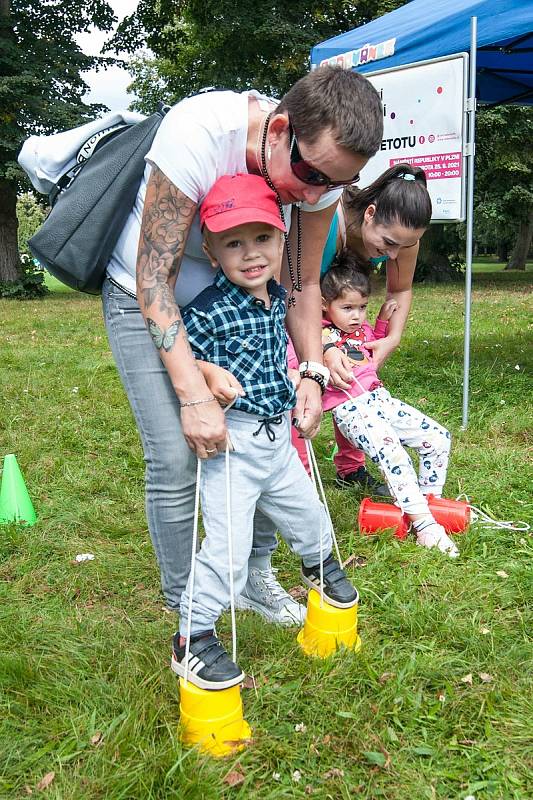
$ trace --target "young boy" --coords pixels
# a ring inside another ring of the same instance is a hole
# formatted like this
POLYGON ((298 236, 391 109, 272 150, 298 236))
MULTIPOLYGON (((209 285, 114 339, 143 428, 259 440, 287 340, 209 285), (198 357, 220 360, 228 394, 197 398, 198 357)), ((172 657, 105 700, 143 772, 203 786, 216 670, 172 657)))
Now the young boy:
MULTIPOLYGON (((199 213, 204 236, 204 249, 216 273, 214 284, 203 291, 181 312, 192 350, 198 359, 219 365, 233 374, 245 390, 225 416, 233 450, 230 454, 230 499, 233 546, 234 591, 236 598, 246 585, 248 557, 251 551, 254 513, 257 507, 274 522, 289 545, 301 557, 303 582, 320 591, 320 553, 323 559, 323 589, 326 602, 342 608, 353 606, 359 597, 335 558, 331 556, 332 536, 327 514, 290 441, 289 411, 296 403, 295 388, 287 373, 286 335, 284 325, 286 292, 274 279, 281 267, 284 225, 279 213, 276 196, 261 177, 252 174, 220 177, 206 196, 199 213)), ((188 680, 203 689, 223 689, 240 683, 244 676, 215 635, 214 626, 222 611, 230 606, 225 457, 222 452, 202 463, 201 488, 202 513, 206 535, 196 559, 195 585, 188 583, 180 605, 180 629, 174 638, 172 668, 179 676, 184 676, 188 609, 192 606, 191 638, 188 667, 188 680)))
POLYGON ((353 385, 348 393, 329 384, 323 399, 323 410, 330 410, 341 433, 353 446, 363 450, 380 466, 391 492, 397 503, 412 522, 419 544, 429 548, 435 547, 452 557, 459 555, 457 548, 431 514, 425 495, 429 493, 440 497, 445 481, 451 441, 449 432, 435 421, 416 409, 391 396, 379 379, 372 361, 372 355, 364 343, 386 336, 388 323, 396 307, 395 301, 388 301, 381 307, 374 330, 365 319, 370 289, 370 280, 363 272, 354 254, 345 250, 321 280, 323 304, 323 350, 333 347, 342 348, 353 363, 353 385), (418 480, 403 444, 416 449, 420 457, 418 480))

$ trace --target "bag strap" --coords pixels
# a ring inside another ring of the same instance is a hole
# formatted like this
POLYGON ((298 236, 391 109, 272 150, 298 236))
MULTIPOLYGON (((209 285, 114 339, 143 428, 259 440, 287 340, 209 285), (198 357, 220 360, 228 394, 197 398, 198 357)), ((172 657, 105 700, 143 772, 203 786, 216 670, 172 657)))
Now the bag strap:
MULTIPOLYGON (((76 158, 76 164, 70 169, 62 175, 49 193, 49 202, 51 207, 53 207, 59 195, 69 187, 92 156, 105 144, 127 129, 131 128, 134 123, 117 122, 116 124, 98 131, 83 143, 78 152, 76 158)), ((159 101, 156 113, 164 117, 171 107, 159 101)))

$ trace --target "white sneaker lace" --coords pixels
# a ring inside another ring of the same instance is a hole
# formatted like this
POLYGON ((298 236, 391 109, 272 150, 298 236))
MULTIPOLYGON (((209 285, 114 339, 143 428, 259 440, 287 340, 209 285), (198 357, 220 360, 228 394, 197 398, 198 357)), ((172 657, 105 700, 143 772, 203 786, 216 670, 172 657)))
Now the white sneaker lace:
POLYGON ((289 600, 294 603, 296 602, 280 584, 276 577, 278 570, 274 568, 263 570, 257 570, 256 574, 261 577, 264 588, 274 600, 289 600))

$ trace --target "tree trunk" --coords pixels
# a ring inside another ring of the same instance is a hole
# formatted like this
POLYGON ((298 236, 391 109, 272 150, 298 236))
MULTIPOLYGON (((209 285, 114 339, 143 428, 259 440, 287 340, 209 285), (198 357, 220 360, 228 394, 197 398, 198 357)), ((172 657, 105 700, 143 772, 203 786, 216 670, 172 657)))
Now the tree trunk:
POLYGON ((15 183, 0 178, 0 282, 15 282, 20 279, 22 273, 18 250, 17 234, 18 224, 16 213, 16 187, 15 183))
POLYGON ((496 248, 497 256, 499 262, 506 262, 508 258, 508 243, 502 240, 498 240, 496 248))
POLYGON ((446 283, 457 280, 457 273, 451 265, 448 255, 449 246, 447 244, 446 232, 443 225, 430 225, 420 242, 417 272, 415 276, 417 280, 421 280, 438 283, 446 283))
POLYGON ((531 245, 533 236, 533 206, 529 212, 529 216, 520 222, 516 240, 508 263, 504 270, 520 270, 525 271, 527 259, 531 245))

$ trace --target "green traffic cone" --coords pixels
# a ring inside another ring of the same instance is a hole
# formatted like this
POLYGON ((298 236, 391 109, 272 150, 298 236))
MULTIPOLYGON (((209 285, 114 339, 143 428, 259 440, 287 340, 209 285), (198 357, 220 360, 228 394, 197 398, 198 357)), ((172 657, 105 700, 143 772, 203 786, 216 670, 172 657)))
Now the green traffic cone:
POLYGON ((0 524, 12 522, 20 522, 32 526, 37 520, 36 514, 14 453, 5 456, 0 493, 0 524))

